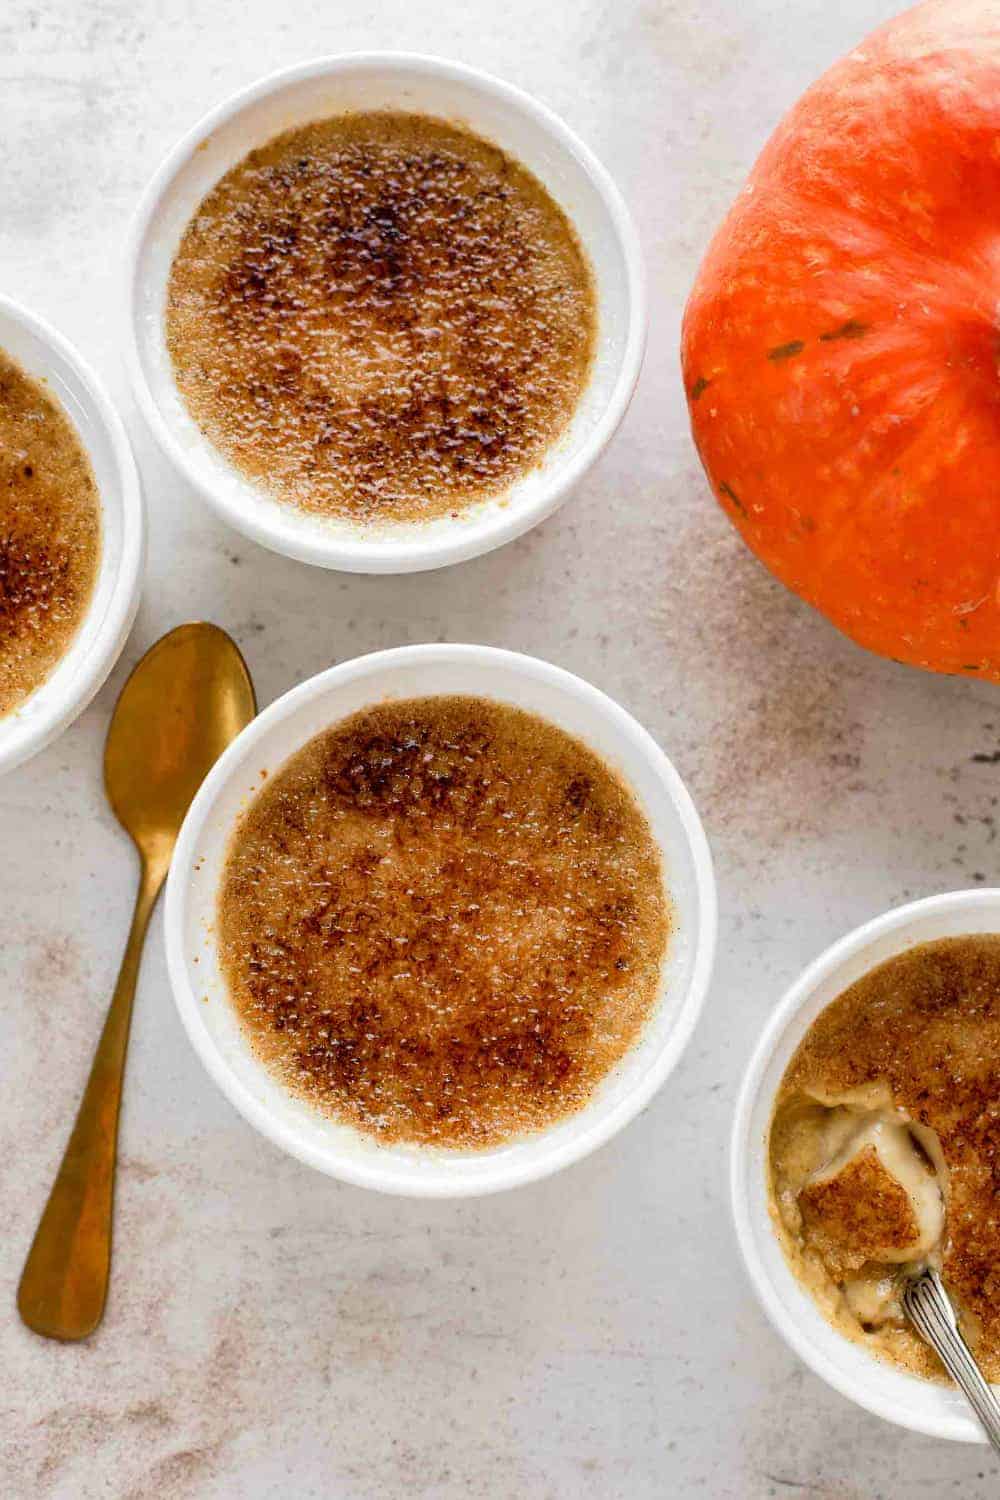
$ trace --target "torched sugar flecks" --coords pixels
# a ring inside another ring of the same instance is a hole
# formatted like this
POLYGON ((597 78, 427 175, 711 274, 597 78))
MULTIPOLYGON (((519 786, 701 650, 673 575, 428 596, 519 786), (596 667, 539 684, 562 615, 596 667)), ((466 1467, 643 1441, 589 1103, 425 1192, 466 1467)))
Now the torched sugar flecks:
POLYGON ((364 710, 317 737, 265 783, 236 829, 220 889, 219 920, 224 971, 237 1013, 259 1055, 293 1092, 384 1140, 464 1148, 488 1147, 550 1124, 587 1103, 595 1088, 635 1042, 659 995, 670 923, 660 856, 642 811, 622 781, 586 746, 551 724, 512 707, 474 698, 444 696, 390 703, 364 710))
POLYGON ((208 194, 182 237, 169 280, 165 335, 179 390, 197 426, 243 476, 278 499, 310 512, 360 523, 423 520, 454 513, 504 490, 534 467, 568 425, 588 379, 596 331, 595 292, 589 262, 567 217, 532 173, 491 144, 459 126, 412 113, 370 112, 344 115, 289 131, 246 156, 208 194))
POLYGON ((100 561, 101 521, 99 497, 91 465, 73 425, 55 399, 6 354, 0 350, 0 717, 14 711, 45 681, 68 649, 82 622, 92 595, 100 561))

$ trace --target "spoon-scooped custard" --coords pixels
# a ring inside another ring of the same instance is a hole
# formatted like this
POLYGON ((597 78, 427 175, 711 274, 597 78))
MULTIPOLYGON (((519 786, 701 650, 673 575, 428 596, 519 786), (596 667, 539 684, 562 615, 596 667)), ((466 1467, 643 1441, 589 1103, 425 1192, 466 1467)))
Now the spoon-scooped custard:
POLYGON ((901 1298, 903 1280, 929 1264, 938 1269, 960 1316, 963 1332, 989 1380, 1000 1376, 1000 935, 953 938, 920 945, 874 969, 826 1008, 812 1025, 786 1071, 776 1098, 769 1143, 773 1219, 789 1264, 835 1327, 876 1354, 918 1374, 942 1379, 938 1359, 903 1317, 901 1298))
POLYGON ((94 587, 100 561, 101 523, 99 496, 91 465, 73 425, 54 397, 0 350, 0 636, 0 717, 18 708, 52 672, 68 648, 85 615, 94 587))
POLYGON ((466 1149, 491 1146, 549 1125, 584 1106, 602 1080, 635 1042, 659 995, 670 921, 658 847, 631 791, 593 751, 558 727, 508 705, 458 695, 386 703, 360 712, 315 738, 266 782, 235 831, 223 877, 219 905, 220 948, 231 1000, 256 1052, 288 1087, 321 1109, 386 1140, 466 1149))
POLYGON ((569 425, 588 378, 597 327, 592 269, 569 220, 535 176, 500 149, 458 125, 416 114, 387 111, 346 114, 288 131, 246 156, 207 195, 184 233, 170 274, 165 334, 179 390, 196 424, 239 473, 278 500, 310 512, 353 522, 418 521, 451 514, 505 490, 534 467, 569 425))

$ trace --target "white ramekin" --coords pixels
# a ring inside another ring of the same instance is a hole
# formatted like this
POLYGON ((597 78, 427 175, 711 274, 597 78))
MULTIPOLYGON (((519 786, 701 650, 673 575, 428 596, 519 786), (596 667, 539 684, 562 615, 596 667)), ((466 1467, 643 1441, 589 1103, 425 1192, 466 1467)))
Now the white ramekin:
POLYGON ((410 572, 451 564, 485 553, 523 533, 553 511, 602 451, 622 419, 638 377, 645 340, 646 314, 642 259, 636 228, 613 181, 591 152, 556 115, 518 89, 468 66, 416 54, 372 53, 320 59, 268 76, 211 111, 179 142, 152 179, 137 210, 128 239, 126 334, 127 361, 138 404, 167 454, 226 522, 261 544, 302 561, 340 570, 374 573, 410 572), (529 167, 570 217, 590 257, 598 286, 598 347, 591 378, 570 428, 538 467, 509 490, 454 519, 368 528, 311 516, 276 501, 240 477, 205 438, 187 412, 175 385, 164 335, 164 306, 170 267, 184 229, 209 189, 248 151, 287 129, 346 111, 374 108, 407 109, 465 123, 529 167))
POLYGON ((56 398, 71 420, 90 459, 99 490, 102 521, 102 554, 93 596, 79 631, 52 673, 20 707, 0 719, 0 773, 12 769, 49 743, 79 715, 102 685, 121 652, 135 616, 141 587, 145 544, 145 518, 139 477, 123 423, 100 381, 71 345, 49 325, 9 298, 0 295, 0 347, 56 398))
POLYGON ((782 999, 759 1040, 741 1088, 732 1135, 731 1192, 737 1238, 753 1286, 770 1321, 798 1355, 835 1389, 871 1412, 900 1425, 931 1436, 969 1442, 987 1441, 958 1390, 911 1376, 879 1360, 832 1328, 789 1268, 773 1228, 768 1207, 767 1166, 768 1137, 774 1097, 786 1067, 811 1024, 829 1003, 874 967, 920 943, 946 937, 1000 931, 1000 889, 976 889, 939 895, 891 910, 843 937, 809 966, 782 999))
POLYGON ((473 645, 422 645, 379 652, 335 666, 284 695, 261 714, 221 757, 199 792, 182 828, 167 885, 165 929, 169 973, 180 1015, 196 1051, 219 1086, 250 1123, 289 1153, 328 1174, 368 1188, 411 1196, 450 1197, 490 1193, 541 1178, 581 1158, 611 1137, 644 1107, 675 1065, 693 1030, 710 978, 716 934, 716 898, 710 851, 694 805, 667 757, 635 720, 603 693, 562 669, 523 655, 473 645), (666 881, 675 919, 658 1003, 638 1042, 583 1110, 545 1131, 486 1152, 463 1152, 383 1145, 351 1126, 334 1122, 290 1095, 255 1058, 240 1028, 220 972, 215 930, 217 892, 228 844, 238 817, 261 785, 261 771, 273 772, 315 734, 365 706, 389 699, 442 693, 476 694, 532 711, 583 739, 623 776, 641 802, 663 854, 666 881))

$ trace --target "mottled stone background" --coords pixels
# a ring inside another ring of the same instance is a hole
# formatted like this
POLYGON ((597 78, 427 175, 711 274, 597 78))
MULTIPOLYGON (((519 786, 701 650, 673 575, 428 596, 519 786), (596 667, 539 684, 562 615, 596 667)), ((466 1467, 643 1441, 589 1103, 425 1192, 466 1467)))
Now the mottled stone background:
POLYGON ((344 0, 6 0, 0 11, 0 286, 56 322, 97 366, 122 404, 141 464, 150 507, 151 556, 143 608, 121 665, 94 705, 54 747, 0 783, 1 1286, 0 1493, 6 1500, 270 1500, 497 1497, 537 1500, 644 1500, 648 1497, 985 1497, 996 1493, 996 1469, 982 1450, 924 1441, 862 1414, 805 1370, 764 1323, 738 1262, 725 1200, 725 1145, 737 1081, 764 1018, 803 963, 846 929, 902 899, 996 878, 995 816, 1000 768, 975 758, 1000 746, 1000 696, 986 684, 933 678, 865 657, 761 572, 709 498, 688 438, 676 355, 681 306, 701 249, 772 125, 814 75, 894 8, 890 0, 344 0), (583 674, 619 698, 664 743, 698 800, 715 849, 722 909, 719 962, 708 1009, 682 1065, 644 1116, 594 1158, 547 1183, 478 1203, 422 1204, 377 1197, 327 1180, 279 1154, 243 1124, 208 1079, 183 1036, 168 992, 159 919, 154 922, 139 992, 124 1114, 115 1276, 105 1325, 84 1347, 59 1347, 28 1335, 14 1313, 15 1282, 70 1122, 119 959, 134 888, 133 854, 103 802, 98 766, 109 712, 129 666, 166 627, 203 614, 235 633, 265 701, 335 660, 404 641, 477 640, 536 652, 583 674), (653 329, 637 400, 610 451, 559 515, 509 548, 444 574, 385 580, 329 576, 271 555, 220 528, 156 451, 127 393, 119 352, 122 229, 143 184, 173 140, 218 99, 273 68, 318 54, 369 47, 423 48, 485 66, 538 94, 586 137, 619 180, 638 217, 650 266, 653 329))

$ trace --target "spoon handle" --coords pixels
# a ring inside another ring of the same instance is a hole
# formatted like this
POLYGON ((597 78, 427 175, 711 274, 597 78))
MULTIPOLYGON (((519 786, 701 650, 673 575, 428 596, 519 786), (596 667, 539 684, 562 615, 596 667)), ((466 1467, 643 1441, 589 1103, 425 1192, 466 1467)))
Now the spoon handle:
POLYGON ((953 1306, 936 1272, 929 1269, 908 1283, 903 1294, 904 1310, 920 1333, 934 1348, 948 1372, 965 1395, 980 1421, 992 1446, 1000 1452, 1000 1405, 992 1388, 986 1381, 959 1330, 953 1306))
POLYGON ((119 975, 73 1130, 25 1264, 18 1292, 18 1308, 23 1321, 39 1335, 62 1340, 80 1340, 94 1331, 103 1316, 110 1270, 113 1197, 120 1103, 135 991, 147 925, 166 873, 166 860, 150 864, 144 858, 133 920, 119 975))

